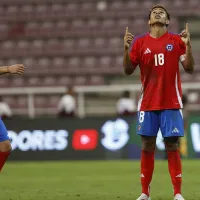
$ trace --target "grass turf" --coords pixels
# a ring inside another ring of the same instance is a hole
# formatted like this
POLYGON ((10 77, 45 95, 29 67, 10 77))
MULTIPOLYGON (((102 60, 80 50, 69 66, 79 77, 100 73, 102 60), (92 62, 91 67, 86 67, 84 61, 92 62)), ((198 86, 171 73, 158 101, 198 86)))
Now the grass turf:
MULTIPOLYGON (((138 161, 73 161, 68 162, 20 162, 22 163, 9 162, 5 167, 3 171, 0 175, 0 199, 3 200, 135 200, 140 194, 139 166, 140 165, 138 161)), ((167 161, 156 161, 155 171, 152 184, 152 200, 173 200, 172 189, 167 167, 167 161)), ((199 160, 187 160, 183 162, 184 176, 183 193, 186 200, 193 200, 200 199, 200 193, 199 164, 199 160)))

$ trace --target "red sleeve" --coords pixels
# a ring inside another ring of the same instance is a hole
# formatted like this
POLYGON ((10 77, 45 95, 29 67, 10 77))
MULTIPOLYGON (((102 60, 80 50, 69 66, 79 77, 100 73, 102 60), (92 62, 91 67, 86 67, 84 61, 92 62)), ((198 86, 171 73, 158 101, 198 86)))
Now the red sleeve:
POLYGON ((186 52, 186 45, 185 44, 179 36, 179 58, 181 62, 184 61, 185 56, 186 52))
POLYGON ((135 38, 133 41, 130 51, 130 57, 133 67, 136 68, 139 63, 139 45, 138 38, 135 38))

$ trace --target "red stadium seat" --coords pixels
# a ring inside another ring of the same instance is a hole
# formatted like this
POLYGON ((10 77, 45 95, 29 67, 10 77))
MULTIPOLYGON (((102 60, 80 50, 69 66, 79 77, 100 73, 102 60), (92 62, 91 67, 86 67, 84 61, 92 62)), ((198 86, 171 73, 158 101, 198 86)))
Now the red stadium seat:
POLYGON ((112 37, 111 39, 110 37, 109 44, 112 48, 118 48, 116 47, 121 48, 122 45, 123 47, 123 40, 121 38, 117 37, 112 37))
POLYGON ((10 59, 8 60, 7 60, 6 64, 9 65, 13 65, 21 62, 17 59, 10 59))
POLYGON ((97 39, 96 37, 94 42, 95 46, 100 48, 104 46, 106 46, 106 38, 101 37, 97 37, 97 39))
POLYGON ((116 26, 116 23, 114 19, 105 19, 103 20, 101 25, 103 29, 111 29, 116 26))
POLYGON ((26 96, 18 96, 17 99, 17 103, 16 101, 17 107, 18 108, 28 108, 28 97, 26 96))
POLYGON ((10 83, 8 77, 1 77, 0 80, 0 88, 9 87, 10 87, 10 83))
POLYGON ((92 56, 88 57, 85 57, 83 61, 83 65, 89 68, 89 67, 92 68, 90 67, 95 68, 95 66, 97 63, 96 62, 96 58, 92 56))
POLYGON ((99 61, 100 65, 101 67, 102 65, 102 68, 106 67, 110 67, 109 66, 111 63, 111 57, 107 56, 102 56, 104 57, 101 57, 99 61))
POLYGON ((36 14, 41 15, 45 14, 43 13, 48 13, 50 9, 50 6, 46 4, 37 4, 34 10, 36 13, 36 14))
POLYGON ((55 57, 54 59, 53 57, 52 63, 49 63, 50 66, 48 67, 53 68, 64 68, 66 64, 66 59, 61 57, 55 57))
POLYGON ((19 106, 18 105, 16 102, 16 96, 8 96, 4 95, 3 97, 3 101, 7 103, 11 108, 11 109, 19 106))
POLYGON ((149 10, 155 3, 151 0, 145 0, 142 6, 143 6, 145 10, 148 9, 149 10))
POLYGON ((105 84, 104 79, 102 76, 91 76, 89 83, 91 85, 104 85, 105 84))
POLYGON ((47 105, 48 99, 50 97, 43 95, 35 95, 34 99, 35 101, 35 106, 39 108, 40 107, 45 107, 49 105, 47 105))
POLYGON ((56 77, 52 76, 47 76, 43 78, 43 83, 42 81, 43 85, 44 86, 55 86, 56 84, 56 77))
POLYGON ((56 109, 60 100, 60 96, 56 95, 51 95, 49 98, 48 105, 51 107, 55 107, 56 109))
POLYGON ((20 9, 18 8, 20 7, 16 6, 10 5, 12 6, 8 6, 6 10, 6 14, 10 16, 14 17, 18 14, 20 9))
POLYGON ((89 82, 88 81, 87 77, 83 76, 76 76, 74 80, 73 81, 74 85, 85 85, 89 82))
POLYGON ((51 60, 49 58, 43 57, 44 58, 39 58, 37 61, 37 65, 44 69, 45 69, 49 70, 47 69, 51 68, 51 65, 53 68, 51 60))
POLYGON ((83 48, 88 48, 89 47, 91 42, 89 38, 81 38, 78 42, 78 47, 83 48))
POLYGON ((56 26, 56 30, 57 29, 60 31, 67 31, 68 27, 68 23, 65 21, 58 21, 55 26, 56 26))
POLYGON ((22 6, 21 4, 20 12, 23 14, 29 14, 33 12, 34 12, 35 9, 33 5, 31 4, 23 4, 22 6))
POLYGON ((55 23, 48 21, 50 22, 46 22, 40 25, 40 31, 42 35, 48 34, 47 35, 54 31, 55 25, 55 23))
POLYGON ((81 67, 81 65, 80 58, 78 57, 72 57, 70 58, 69 58, 67 63, 66 63, 68 67, 66 68, 74 68, 81 67))
POLYGON ((69 76, 59 76, 58 78, 57 76, 57 80, 56 84, 59 86, 66 86, 72 84, 73 78, 69 76))
POLYGON ((13 79, 12 77, 11 86, 14 87, 24 87, 26 85, 25 81, 23 77, 14 77, 13 79))
POLYGON ((22 63, 24 64, 26 68, 26 73, 29 69, 34 68, 34 70, 37 69, 38 66, 36 60, 34 58, 30 57, 25 57, 27 58, 22 59, 22 63))
POLYGON ((132 10, 136 10, 141 7, 138 6, 140 6, 139 3, 139 1, 137 1, 129 0, 125 5, 127 6, 124 8, 132 10))
POLYGON ((35 34, 40 34, 39 23, 35 22, 29 22, 31 23, 27 23, 25 26, 25 32, 26 36, 37 35, 35 34))
POLYGON ((100 20, 94 19, 89 19, 88 21, 88 25, 90 28, 94 28, 98 27, 100 22, 98 21, 100 20))
POLYGON ((0 16, 5 16, 5 12, 6 12, 5 8, 2 6, 0 6, 0 16))
POLYGON ((124 6, 124 5, 123 1, 115 1, 111 3, 109 7, 109 9, 114 10, 121 10, 124 6))
POLYGON ((81 9, 82 12, 89 12, 94 9, 94 3, 92 2, 83 2, 80 9, 81 9))
POLYGON ((16 45, 19 52, 21 52, 21 54, 25 55, 28 50, 29 52, 29 48, 31 48, 28 41, 26 40, 22 40, 18 41, 17 45, 16 45))
POLYGON ((45 41, 41 40, 34 40, 31 45, 32 47, 31 49, 30 47, 30 52, 33 54, 38 54, 45 51, 42 50, 44 49, 44 45, 45 41))
POLYGON ((51 12, 54 12, 52 13, 56 15, 63 12, 64 11, 63 6, 62 4, 53 4, 51 8, 51 12))
POLYGON ((43 83, 41 79, 41 77, 35 76, 31 76, 33 77, 29 77, 27 81, 27 86, 31 86, 29 87, 34 86, 39 86, 43 85, 43 83))
POLYGON ((68 5, 67 3, 66 10, 67 12, 71 12, 72 14, 72 12, 76 13, 78 10, 79 4, 75 3, 69 3, 68 5))

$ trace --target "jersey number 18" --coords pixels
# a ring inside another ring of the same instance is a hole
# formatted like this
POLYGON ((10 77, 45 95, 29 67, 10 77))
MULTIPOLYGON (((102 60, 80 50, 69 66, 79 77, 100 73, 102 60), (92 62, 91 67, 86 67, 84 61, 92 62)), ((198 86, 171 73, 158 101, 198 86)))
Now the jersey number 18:
POLYGON ((158 65, 160 66, 164 65, 164 54, 162 53, 158 54, 155 54, 154 56, 155 62, 155 66, 159 66, 158 65))

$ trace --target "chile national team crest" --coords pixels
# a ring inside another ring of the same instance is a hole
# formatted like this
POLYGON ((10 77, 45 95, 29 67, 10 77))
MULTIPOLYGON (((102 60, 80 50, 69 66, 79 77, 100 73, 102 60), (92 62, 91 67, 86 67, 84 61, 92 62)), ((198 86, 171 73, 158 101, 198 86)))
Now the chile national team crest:
POLYGON ((172 51, 173 49, 173 45, 171 44, 167 44, 166 48, 168 51, 172 51))

